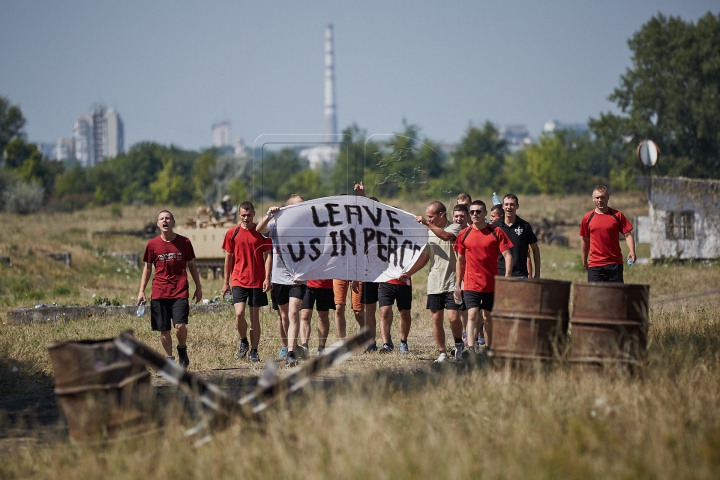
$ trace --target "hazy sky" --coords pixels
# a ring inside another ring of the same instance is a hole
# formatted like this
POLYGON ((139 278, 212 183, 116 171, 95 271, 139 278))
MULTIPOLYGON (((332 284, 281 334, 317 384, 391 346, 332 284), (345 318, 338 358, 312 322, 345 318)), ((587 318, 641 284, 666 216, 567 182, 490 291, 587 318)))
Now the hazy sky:
POLYGON ((290 2, 72 1, 0 0, 0 94, 19 104, 26 118, 28 139, 49 142, 70 134, 73 121, 96 101, 117 108, 125 123, 126 147, 146 139, 193 149, 211 145, 211 123, 225 119, 232 121, 232 136, 241 135, 249 145, 261 133, 323 133, 324 27, 334 23, 339 128, 355 122, 372 134, 399 131, 403 117, 421 126, 425 135, 437 141, 455 142, 464 134, 469 122, 522 123, 536 136, 548 119, 579 123, 614 107, 606 99, 631 61, 626 40, 657 12, 694 21, 706 13, 720 10, 717 1, 606 1, 380 2, 290 2))

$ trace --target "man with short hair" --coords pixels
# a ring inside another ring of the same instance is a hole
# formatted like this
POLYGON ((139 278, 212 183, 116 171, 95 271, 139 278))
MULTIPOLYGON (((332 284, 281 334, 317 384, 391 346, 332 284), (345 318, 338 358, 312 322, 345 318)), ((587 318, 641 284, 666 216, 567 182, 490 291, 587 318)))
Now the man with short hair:
MULTIPOLYGON (((469 211, 467 205, 458 203, 453 209, 453 223, 460 225, 461 230, 469 226, 469 211)), ((460 319, 462 323, 462 335, 463 345, 467 346, 467 325, 468 313, 463 300, 460 310, 460 319)), ((462 279, 456 279, 460 285, 462 283, 462 279)))
POLYGON ((513 261, 511 265, 506 264, 504 257, 498 257, 498 272, 501 276, 505 274, 506 266, 511 270, 511 275, 520 278, 528 278, 533 272, 528 271, 528 250, 532 252, 534 267, 534 278, 540 278, 540 270, 541 266, 540 253, 536 237, 530 224, 515 214, 519 206, 519 201, 516 195, 509 193, 504 196, 501 204, 505 214, 495 224, 503 230, 513 244, 511 251, 513 261))
POLYGON ((226 233, 222 246, 225 251, 224 282, 222 289, 223 296, 231 288, 235 313, 235 325, 240 337, 240 344, 235 356, 242 359, 249 353, 250 362, 259 362, 258 346, 261 332, 260 319, 260 307, 268 305, 267 292, 271 287, 270 278, 272 259, 270 254, 272 247, 270 240, 262 236, 257 230, 254 221, 255 211, 252 203, 246 201, 241 204, 239 210, 240 221, 238 226, 230 228, 226 233), (245 315, 248 307, 250 311, 250 346, 247 337, 248 324, 245 315))
POLYGON ((583 267, 588 271, 588 282, 610 282, 623 283, 623 259, 618 239, 621 233, 625 238, 629 251, 627 259, 633 263, 636 259, 635 243, 632 232, 633 226, 621 212, 608 207, 609 195, 607 187, 598 184, 593 190, 593 201, 595 205, 595 209, 585 215, 582 220, 579 234, 582 238, 581 256, 583 267))
POLYGON ((469 194, 465 193, 461 193, 457 196, 456 201, 457 205, 464 205, 469 208, 472 202, 471 196, 469 194))
MULTIPOLYGON (((471 204, 470 212, 472 225, 459 233, 454 248, 458 255, 456 265, 456 279, 463 279, 462 288, 459 281, 455 291, 456 302, 463 298, 468 311, 467 337, 469 350, 478 353, 478 349, 474 348, 477 334, 479 311, 482 310, 484 319, 489 322, 489 314, 492 310, 494 301, 495 277, 498 273, 497 266, 497 257, 501 252, 508 264, 512 264, 512 257, 510 251, 512 244, 501 228, 485 223, 486 207, 484 202, 477 200, 471 204)), ((510 277, 510 269, 505 272, 506 277, 510 277)))
POLYGON ((202 298, 202 291, 193 248, 189 239, 173 232, 175 223, 173 214, 165 209, 158 214, 157 225, 161 232, 159 236, 148 241, 143 258, 144 264, 137 301, 138 305, 147 302, 145 290, 154 266, 155 270, 151 292, 151 329, 160 332, 161 341, 166 357, 173 358, 172 347, 171 322, 175 326, 176 336, 178 340, 178 361, 184 368, 189 366, 186 342, 189 311, 189 288, 186 269, 189 269, 196 287, 193 297, 197 304, 202 298))
POLYGON ((455 273, 456 255, 453 246, 457 236, 461 229, 461 225, 447 221, 445 205, 438 201, 433 201, 426 208, 426 218, 417 215, 416 220, 428 228, 428 239, 427 244, 416 263, 405 273, 400 276, 398 280, 405 281, 430 262, 427 284, 427 303, 426 308, 431 311, 433 326, 433 334, 439 355, 434 363, 443 363, 447 358, 443 320, 446 309, 455 345, 454 355, 456 360, 461 360, 463 351, 462 326, 459 315, 462 302, 458 304, 453 297, 456 280, 455 273))
MULTIPOLYGON (((277 239, 276 223, 273 219, 275 213, 281 209, 274 205, 268 210, 267 214, 258 225, 257 230, 261 233, 269 235, 273 242, 272 281, 272 287, 282 320, 280 327, 287 326, 287 351, 285 359, 287 366, 295 366, 299 360, 307 357, 305 349, 297 345, 297 339, 300 333, 300 311, 305 294, 306 286, 304 282, 296 282, 286 268, 277 239)), ((286 206, 293 205, 305 201, 300 195, 292 194, 286 202, 286 206)))
POLYGON ((496 204, 491 207, 489 215, 489 222, 494 224, 500 221, 504 215, 502 204, 496 204))

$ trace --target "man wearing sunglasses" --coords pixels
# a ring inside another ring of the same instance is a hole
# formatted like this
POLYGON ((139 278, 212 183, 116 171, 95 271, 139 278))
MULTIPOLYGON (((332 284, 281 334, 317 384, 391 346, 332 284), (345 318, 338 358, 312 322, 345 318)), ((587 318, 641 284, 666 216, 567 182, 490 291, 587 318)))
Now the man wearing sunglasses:
MULTIPOLYGON (((458 282, 454 294, 456 301, 463 299, 468 310, 467 338, 469 351, 479 352, 475 346, 478 330, 478 323, 479 311, 482 310, 485 321, 489 321, 489 314, 492 310, 494 301, 495 277, 498 273, 497 255, 502 254, 507 265, 512 265, 512 256, 510 250, 513 246, 512 242, 502 230, 494 225, 486 224, 485 219, 487 212, 485 203, 479 200, 472 202, 469 212, 472 224, 458 234, 454 249, 458 254, 456 265, 456 278, 458 282), (461 279, 465 282, 460 286, 461 279)), ((507 269, 505 273, 506 278, 510 276, 511 270, 507 269)))

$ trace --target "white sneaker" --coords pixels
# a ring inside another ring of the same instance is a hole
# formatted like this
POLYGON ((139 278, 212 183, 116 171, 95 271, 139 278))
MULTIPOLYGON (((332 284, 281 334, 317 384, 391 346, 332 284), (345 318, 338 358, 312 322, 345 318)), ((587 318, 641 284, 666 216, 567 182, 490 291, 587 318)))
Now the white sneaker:
POLYGON ((445 352, 441 352, 438 357, 434 362, 435 363, 442 363, 446 361, 447 360, 447 356, 445 352))

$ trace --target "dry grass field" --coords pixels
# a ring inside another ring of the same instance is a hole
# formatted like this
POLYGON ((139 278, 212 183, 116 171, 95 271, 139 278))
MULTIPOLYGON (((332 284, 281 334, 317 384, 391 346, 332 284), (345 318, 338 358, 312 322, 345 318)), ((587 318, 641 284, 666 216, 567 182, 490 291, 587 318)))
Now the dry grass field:
MULTIPOLYGON (((651 284, 651 321, 647 374, 640 379, 618 372, 580 375, 561 365, 551 369, 516 371, 490 368, 485 362, 473 368, 452 363, 436 368, 429 313, 425 309, 425 271, 415 275, 410 355, 357 355, 311 384, 303 393, 270 408, 261 426, 237 420, 207 444, 196 449, 182 434, 193 423, 187 414, 173 415, 182 400, 160 377, 152 380, 169 398, 163 425, 143 437, 101 445, 77 445, 70 442, 52 395, 53 379, 45 344, 57 340, 111 337, 131 328, 139 339, 159 349, 159 339, 150 330, 148 318, 122 317, 49 324, 11 325, 5 321, 7 310, 36 303, 87 304, 99 297, 134 303, 140 272, 104 254, 119 251, 143 251, 145 240, 129 237, 93 238, 92 230, 137 229, 155 216, 157 208, 124 207, 121 218, 102 208, 66 214, 19 217, 0 214, 0 256, 10 256, 14 266, 0 265, 0 473, 0 478, 237 478, 469 478, 718 478, 720 474, 720 293, 720 266, 715 264, 636 266, 626 270, 626 282, 651 284), (72 251, 72 268, 42 256, 44 251, 72 251)), ((188 346, 192 369, 237 396, 252 387, 263 368, 232 357, 238 343, 229 309, 224 314, 197 314, 190 317, 188 346)), ((578 219, 593 206, 588 197, 522 197, 519 214, 527 219, 578 219)), ((544 278, 584 281, 585 275, 579 264, 579 248, 541 245, 544 278)), ((273 313, 265 308, 261 317, 263 332, 259 353, 263 360, 274 358, 280 347, 273 313)), ((611 198, 611 204, 632 217, 646 212, 642 197, 628 195, 611 198)), ((205 297, 215 297, 220 287, 220 280, 203 280, 205 297)), ((395 203, 409 211, 421 214, 425 205, 395 203)), ((192 209, 176 209, 176 219, 192 214, 192 209)), ((648 256, 648 245, 639 246, 639 256, 648 256)), ((393 326, 393 338, 399 338, 397 320, 393 326)), ((349 334, 357 330, 348 316, 349 334)), ((314 324, 311 352, 317 344, 314 324)), ((567 234, 575 242, 576 231, 567 234)))

